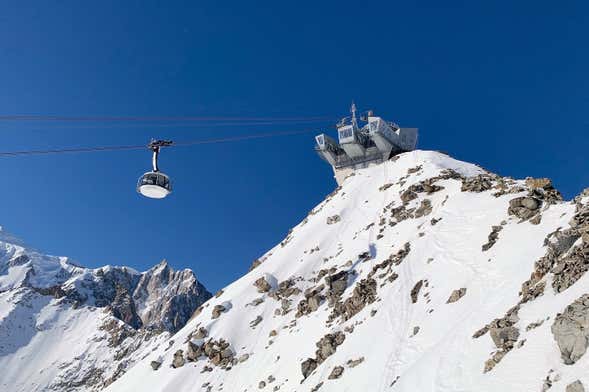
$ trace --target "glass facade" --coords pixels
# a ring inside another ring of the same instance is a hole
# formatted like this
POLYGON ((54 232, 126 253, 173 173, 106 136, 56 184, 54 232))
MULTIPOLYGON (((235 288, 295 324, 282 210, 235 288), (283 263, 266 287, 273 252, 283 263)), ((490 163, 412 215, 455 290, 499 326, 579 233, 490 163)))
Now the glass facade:
POLYGON ((171 190, 171 183, 168 177, 161 173, 151 172, 143 175, 139 180, 137 186, 139 187, 143 185, 154 185, 162 187, 168 190, 171 190))

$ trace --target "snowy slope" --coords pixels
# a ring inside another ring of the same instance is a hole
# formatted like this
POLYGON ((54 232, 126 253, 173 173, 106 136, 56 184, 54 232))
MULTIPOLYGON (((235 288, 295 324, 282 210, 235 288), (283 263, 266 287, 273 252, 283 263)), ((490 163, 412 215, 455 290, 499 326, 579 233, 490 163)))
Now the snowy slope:
POLYGON ((589 386, 589 356, 581 349, 585 342, 583 329, 557 327, 563 337, 558 343, 550 330, 558 314, 589 290, 580 228, 585 224, 579 214, 587 208, 588 197, 577 197, 576 202, 564 202, 547 181, 530 179, 517 181, 493 175, 472 164, 463 163, 438 152, 410 151, 388 162, 363 170, 345 180, 343 186, 310 212, 309 216, 258 261, 255 268, 200 307, 190 322, 168 341, 154 342, 154 350, 106 389, 109 391, 564 391, 566 386, 576 380, 589 386), (582 352, 573 364, 565 364, 567 344, 582 352), (570 229, 571 220, 583 221, 577 229, 570 229), (580 339, 566 340, 572 334, 580 339))
POLYGON ((0 230, 0 366, 2 373, 0 380, 0 391, 81 391, 100 390, 122 374, 160 342, 167 340, 171 334, 183 326, 198 306, 211 296, 190 270, 174 271, 164 262, 145 272, 141 273, 129 268, 108 266, 97 269, 88 269, 76 265, 66 258, 44 255, 31 249, 5 231, 0 230))

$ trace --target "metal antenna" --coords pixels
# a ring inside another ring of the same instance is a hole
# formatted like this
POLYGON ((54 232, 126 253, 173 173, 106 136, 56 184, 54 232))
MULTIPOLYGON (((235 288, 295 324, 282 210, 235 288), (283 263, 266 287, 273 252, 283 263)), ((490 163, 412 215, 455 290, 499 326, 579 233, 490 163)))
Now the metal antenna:
POLYGON ((357 124, 356 113, 356 106, 354 102, 352 101, 351 107, 350 110, 352 117, 351 121, 354 129, 356 129, 358 128, 357 124))

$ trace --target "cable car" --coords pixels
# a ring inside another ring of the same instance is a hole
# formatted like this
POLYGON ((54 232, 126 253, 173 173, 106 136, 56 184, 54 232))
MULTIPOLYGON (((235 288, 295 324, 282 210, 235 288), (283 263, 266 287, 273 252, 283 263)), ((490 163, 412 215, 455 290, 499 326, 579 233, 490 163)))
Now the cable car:
POLYGON ((144 196, 149 198, 160 199, 164 198, 172 192, 172 185, 169 176, 159 170, 158 163, 158 158, 161 147, 166 147, 172 145, 172 141, 158 140, 152 140, 147 147, 154 152, 152 160, 153 170, 145 173, 139 179, 137 185, 137 192, 144 196))

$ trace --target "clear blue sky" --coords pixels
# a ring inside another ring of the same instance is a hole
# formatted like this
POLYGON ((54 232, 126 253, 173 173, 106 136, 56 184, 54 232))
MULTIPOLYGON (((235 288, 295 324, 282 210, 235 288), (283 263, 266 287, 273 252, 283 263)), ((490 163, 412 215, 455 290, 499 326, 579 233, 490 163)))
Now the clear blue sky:
MULTIPOLYGON (((0 115, 127 116, 344 116, 352 99, 363 109, 370 108, 403 126, 420 127, 420 148, 445 150, 460 159, 475 162, 504 176, 549 176, 568 199, 589 185, 588 152, 589 62, 589 7, 587 1, 487 1, 287 2, 152 1, 48 2, 0 2, 0 115)), ((214 291, 240 276, 253 260, 283 238, 335 185, 329 167, 314 155, 312 134, 229 144, 178 148, 164 151, 160 167, 175 179, 175 194, 161 202, 141 198, 133 190, 137 177, 150 167, 148 151, 0 158, 3 180, 0 196, 0 225, 44 252, 71 256, 85 265, 124 264, 143 270, 165 258, 176 268, 192 267, 205 284, 214 291)), ((237 127, 167 126, 123 124, 31 123, 0 122, 1 150, 117 144, 142 144, 152 137, 182 140, 292 129, 324 128, 324 124, 237 127)))

